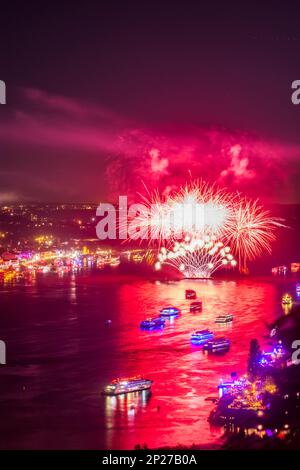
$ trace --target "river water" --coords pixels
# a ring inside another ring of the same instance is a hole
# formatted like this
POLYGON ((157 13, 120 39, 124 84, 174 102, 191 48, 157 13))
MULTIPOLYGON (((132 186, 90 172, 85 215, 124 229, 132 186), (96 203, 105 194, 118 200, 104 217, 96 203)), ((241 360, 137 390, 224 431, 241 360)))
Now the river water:
POLYGON ((7 364, 0 366, 0 448, 5 449, 132 449, 137 444, 153 447, 181 444, 185 445, 200 444, 213 448, 219 444, 222 429, 211 428, 206 419, 213 405, 204 398, 217 395, 216 387, 220 378, 229 378, 230 372, 245 373, 250 339, 258 338, 264 346, 268 342, 266 325, 283 313, 279 298, 288 287, 285 280, 268 279, 211 280, 199 281, 186 280, 171 282, 152 281, 132 275, 114 273, 86 273, 61 277, 54 275, 41 275, 33 284, 2 286, 0 290, 0 339, 5 341, 7 349, 7 364), (152 393, 141 393, 115 397, 105 397, 100 394, 103 386, 116 377, 136 375, 141 374, 153 380, 152 393), (206 356, 199 347, 190 345, 190 335, 194 330, 208 328, 232 341, 231 350, 224 355, 206 356), (139 330, 139 322, 147 316, 156 315, 162 307, 171 303, 183 309, 183 315, 166 324, 165 330, 149 332, 139 330), (196 290, 203 303, 203 313, 188 313, 189 304, 184 295, 187 288, 196 290), (228 312, 235 314, 232 326, 215 326, 215 316, 228 312))

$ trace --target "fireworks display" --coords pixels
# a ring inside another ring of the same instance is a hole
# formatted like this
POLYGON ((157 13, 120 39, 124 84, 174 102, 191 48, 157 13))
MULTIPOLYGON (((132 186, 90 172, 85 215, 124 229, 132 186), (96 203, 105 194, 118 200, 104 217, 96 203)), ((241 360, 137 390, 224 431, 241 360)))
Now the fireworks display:
POLYGON ((248 263, 265 252, 270 253, 271 249, 271 244, 275 239, 275 229, 282 224, 260 205, 258 201, 251 200, 236 194, 229 193, 224 190, 200 181, 195 181, 184 186, 176 192, 165 197, 161 197, 157 192, 148 199, 144 199, 144 208, 140 211, 135 223, 139 227, 144 238, 148 238, 150 245, 158 244, 158 256, 154 268, 159 269, 165 264, 170 265, 178 270, 186 277, 199 278, 208 278, 220 267, 226 268, 238 266, 241 272, 246 272, 248 263))
POLYGON ((223 190, 218 189, 201 181, 197 181, 186 185, 175 192, 163 197, 156 191, 147 198, 143 197, 143 202, 140 206, 138 215, 135 214, 130 224, 131 230, 139 233, 140 238, 144 239, 148 239, 151 245, 158 243, 159 246, 164 245, 171 247, 175 241, 182 240, 189 234, 194 240, 196 237, 201 238, 205 236, 213 236, 217 237, 225 231, 230 229, 230 225, 233 217, 232 202, 230 195, 223 190))

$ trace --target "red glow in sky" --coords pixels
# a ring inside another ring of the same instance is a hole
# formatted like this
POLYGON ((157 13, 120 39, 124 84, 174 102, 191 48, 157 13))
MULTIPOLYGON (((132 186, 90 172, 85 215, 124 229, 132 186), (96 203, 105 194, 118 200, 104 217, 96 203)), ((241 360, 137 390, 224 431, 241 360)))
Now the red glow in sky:
POLYGON ((300 154, 300 146, 268 140, 236 130, 227 130, 211 126, 203 127, 195 126, 141 127, 136 123, 107 109, 81 101, 58 96, 32 89, 25 89, 20 91, 21 99, 4 118, 0 130, 0 140, 4 154, 9 157, 2 164, 0 179, 2 189, 0 201, 25 199, 44 200, 85 200, 98 201, 102 198, 111 199, 116 195, 128 194, 135 198, 137 192, 141 191, 144 184, 150 188, 159 187, 160 191, 166 193, 180 185, 189 178, 203 178, 231 190, 240 190, 249 195, 258 195, 268 201, 278 201, 282 202, 297 201, 297 159, 300 154))

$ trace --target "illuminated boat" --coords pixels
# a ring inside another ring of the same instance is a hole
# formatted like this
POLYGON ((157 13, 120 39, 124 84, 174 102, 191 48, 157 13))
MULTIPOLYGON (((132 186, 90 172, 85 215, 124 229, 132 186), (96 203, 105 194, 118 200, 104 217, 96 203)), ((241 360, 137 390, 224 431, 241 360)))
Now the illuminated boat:
POLYGON ((287 293, 282 296, 282 304, 285 305, 291 305, 293 301, 292 296, 289 294, 287 293))
POLYGON ((160 311, 160 316, 170 317, 171 316, 176 316, 180 315, 181 312, 180 309, 177 308, 172 306, 167 306, 169 307, 165 307, 161 310, 160 311))
POLYGON ((108 395, 112 395, 112 396, 129 393, 141 391, 150 389, 152 385, 153 381, 148 379, 146 379, 140 376, 136 376, 136 377, 117 379, 114 380, 103 389, 103 394, 108 395))
POLYGON ((190 305, 190 312, 197 312, 202 311, 202 302, 200 301, 195 301, 197 302, 192 302, 190 305))
POLYGON ((235 393, 237 392, 241 392, 246 389, 246 388, 249 384, 249 383, 245 377, 241 377, 243 378, 233 380, 231 381, 222 381, 222 379, 217 387, 219 393, 219 397, 222 397, 226 395, 230 395, 235 393))
POLYGON ((150 329, 161 328, 165 326, 165 319, 160 317, 151 318, 151 317, 144 320, 140 323, 140 328, 145 329, 150 329))
POLYGON ((198 331, 195 331, 191 336, 191 342, 195 344, 201 344, 205 343, 209 340, 212 340, 214 337, 214 333, 209 330, 202 330, 198 331))
POLYGON ((215 323, 219 323, 221 324, 228 323, 233 321, 233 316, 232 314, 228 314, 226 315, 222 315, 218 316, 215 320, 215 323))
POLYGON ((196 299, 197 297, 196 292, 193 290, 189 289, 185 291, 185 298, 188 299, 196 299))
POLYGON ((209 352, 213 352, 228 351, 230 347, 230 342, 228 339, 224 338, 216 338, 214 339, 209 341, 204 344, 203 349, 209 352))

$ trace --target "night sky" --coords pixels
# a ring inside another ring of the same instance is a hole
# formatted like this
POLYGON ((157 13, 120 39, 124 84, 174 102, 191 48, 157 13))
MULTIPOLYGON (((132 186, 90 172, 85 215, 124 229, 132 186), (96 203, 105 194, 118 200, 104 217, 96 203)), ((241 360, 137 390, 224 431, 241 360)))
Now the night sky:
POLYGON ((300 105, 296 106, 291 103, 291 82, 300 78, 300 8, 296 2, 254 2, 186 2, 93 1, 89 2, 9 3, 1 8, 0 53, 0 79, 7 83, 7 104, 0 107, 0 203, 19 201, 95 201, 141 190, 144 182, 150 189, 157 187, 164 191, 186 181, 189 177, 200 177, 269 202, 300 203, 299 177, 300 139, 300 105))

